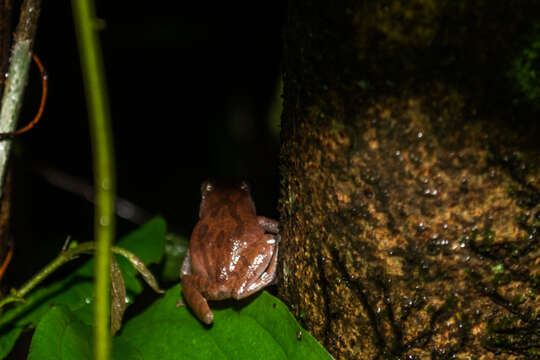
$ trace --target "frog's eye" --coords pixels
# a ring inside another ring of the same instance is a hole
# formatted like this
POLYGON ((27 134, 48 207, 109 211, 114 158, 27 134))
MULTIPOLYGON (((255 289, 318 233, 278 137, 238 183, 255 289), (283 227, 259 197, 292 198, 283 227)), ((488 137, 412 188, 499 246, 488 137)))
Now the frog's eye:
POLYGON ((208 180, 203 182, 201 188, 201 192, 203 195, 208 192, 212 191, 214 189, 214 185, 209 181, 208 180))
POLYGON ((248 191, 249 193, 250 189, 249 184, 245 181, 242 181, 240 185, 240 188, 245 191, 248 191))

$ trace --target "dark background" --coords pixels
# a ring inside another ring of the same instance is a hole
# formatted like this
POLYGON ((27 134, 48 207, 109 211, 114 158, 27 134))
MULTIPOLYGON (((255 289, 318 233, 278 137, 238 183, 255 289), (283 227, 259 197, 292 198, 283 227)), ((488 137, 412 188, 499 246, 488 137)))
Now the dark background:
MULTIPOLYGON (((97 14, 106 24, 101 36, 114 132, 118 195, 135 203, 151 215, 162 215, 171 231, 188 237, 197 217, 201 182, 208 177, 239 176, 250 182, 259 213, 276 218, 278 187, 277 167, 279 144, 278 133, 270 131, 269 108, 278 91, 281 50, 281 29, 285 12, 283 1, 238 3, 174 2, 159 3, 116 1, 97 1, 97 14)), ((30 132, 15 139, 12 232, 16 245, 14 260, 6 276, 13 285, 28 278, 57 254, 68 234, 77 241, 93 240, 93 205, 81 197, 47 182, 42 174, 45 169, 76 177, 84 183, 92 184, 92 162, 86 109, 70 3, 65 1, 48 1, 43 3, 35 49, 48 71, 49 93, 43 120, 30 132)), ((33 66, 20 122, 27 123, 37 110, 41 90, 38 71, 33 66)), ((117 219, 117 233, 120 237, 137 226, 125 220, 117 219)))

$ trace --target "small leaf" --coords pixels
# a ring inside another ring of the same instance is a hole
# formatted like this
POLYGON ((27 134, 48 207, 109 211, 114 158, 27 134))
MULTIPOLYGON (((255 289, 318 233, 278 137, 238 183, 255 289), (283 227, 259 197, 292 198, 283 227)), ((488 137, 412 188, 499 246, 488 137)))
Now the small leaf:
POLYGON ((164 290, 160 289, 157 281, 153 275, 141 260, 135 255, 120 248, 118 248, 114 251, 116 251, 129 261, 134 268, 138 271, 149 286, 156 292, 161 294, 165 292, 164 290))
POLYGON ((178 308, 174 305, 180 297, 180 286, 178 285, 167 291, 166 295, 155 302, 143 313, 127 322, 114 340, 129 342, 144 359, 158 359, 163 360, 183 358, 200 359, 331 359, 331 357, 306 330, 302 329, 281 301, 265 292, 240 302, 230 301, 210 303, 215 316, 213 325, 209 327, 200 323, 185 306, 178 308), (297 336, 299 332, 303 333, 299 341, 297 336))
POLYGON ((111 328, 111 335, 113 335, 121 328, 123 315, 126 309, 126 290, 125 285, 121 271, 117 262, 114 256, 111 259, 111 328))

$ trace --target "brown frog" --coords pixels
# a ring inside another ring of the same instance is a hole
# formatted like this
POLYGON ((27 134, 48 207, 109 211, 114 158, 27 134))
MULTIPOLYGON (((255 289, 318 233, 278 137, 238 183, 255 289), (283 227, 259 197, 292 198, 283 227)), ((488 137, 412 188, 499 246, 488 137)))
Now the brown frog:
POLYGON ((272 283, 275 279, 279 238, 277 221, 261 216, 256 216, 255 206, 250 194, 249 186, 244 182, 235 185, 210 181, 205 181, 201 188, 202 197, 199 214, 200 218, 192 233, 189 247, 181 269, 182 290, 187 303, 198 318, 205 324, 212 324, 213 315, 206 300, 218 300, 230 298, 239 299, 249 296, 272 283))

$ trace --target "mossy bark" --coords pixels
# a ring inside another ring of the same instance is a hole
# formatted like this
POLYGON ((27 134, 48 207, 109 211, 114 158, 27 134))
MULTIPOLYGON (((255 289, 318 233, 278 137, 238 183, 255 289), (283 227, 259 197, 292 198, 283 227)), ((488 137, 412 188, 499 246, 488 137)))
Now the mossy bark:
POLYGON ((512 76, 512 66, 531 40, 540 4, 533 1, 394 1, 290 1, 285 29, 284 96, 281 163, 282 185, 281 204, 282 244, 280 248, 280 296, 288 302, 297 317, 337 359, 498 359, 540 359, 540 132, 538 107, 522 92, 512 76))

